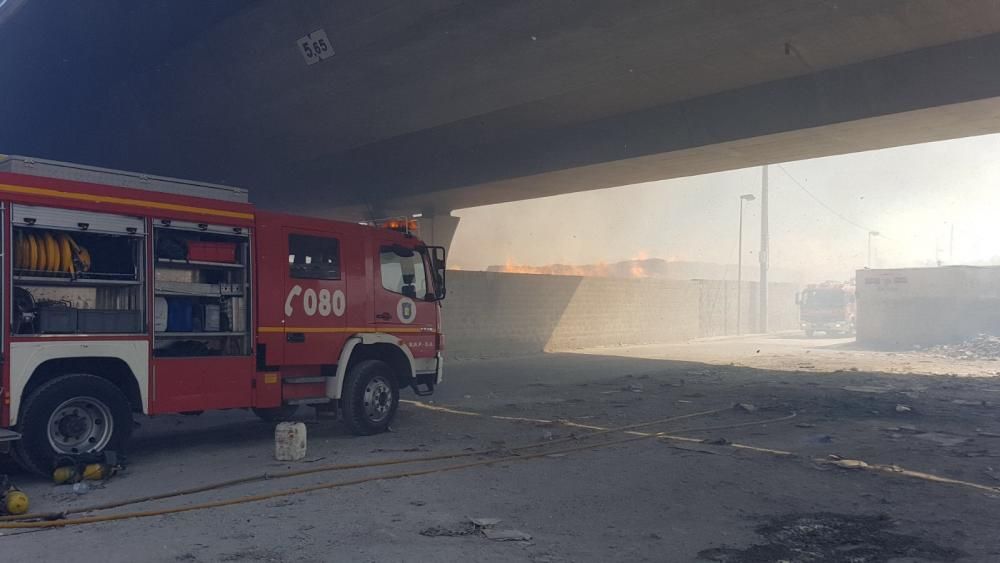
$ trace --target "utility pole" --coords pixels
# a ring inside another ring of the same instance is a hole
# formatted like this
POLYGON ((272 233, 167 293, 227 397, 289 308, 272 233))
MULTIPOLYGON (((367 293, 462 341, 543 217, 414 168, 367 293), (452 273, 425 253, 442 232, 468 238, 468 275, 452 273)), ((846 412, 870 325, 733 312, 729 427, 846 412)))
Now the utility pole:
POLYGON ((872 266, 872 238, 880 235, 880 232, 876 231, 869 231, 868 234, 867 259, 867 267, 870 269, 872 266))
POLYGON ((953 256, 954 231, 955 226, 953 222, 950 225, 949 248, 949 265, 954 265, 955 264, 953 256))
POLYGON ((768 280, 769 250, 768 187, 768 165, 763 165, 762 170, 761 207, 761 241, 759 254, 760 270, 759 325, 761 333, 766 333, 768 329, 768 280))
POLYGON ((742 290, 742 250, 743 228, 743 214, 745 202, 753 201, 757 198, 752 194, 744 194, 740 196, 739 221, 738 252, 737 290, 736 325, 736 334, 741 336, 742 290))

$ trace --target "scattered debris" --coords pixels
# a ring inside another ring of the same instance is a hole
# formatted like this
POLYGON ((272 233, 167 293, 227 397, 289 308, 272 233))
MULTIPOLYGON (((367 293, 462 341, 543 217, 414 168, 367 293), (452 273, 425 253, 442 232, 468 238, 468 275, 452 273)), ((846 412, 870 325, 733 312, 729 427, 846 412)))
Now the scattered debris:
POLYGON ((912 412, 912 407, 905 405, 901 404, 897 404, 895 407, 895 411, 898 413, 905 413, 912 412))
POLYGON ((923 351, 943 357, 958 359, 977 360, 995 360, 1000 359, 1000 337, 984 334, 979 334, 962 342, 954 344, 945 344, 924 348, 923 351))
POLYGON ((748 403, 736 403, 733 408, 737 410, 741 410, 745 412, 752 413, 757 411, 759 409, 755 405, 748 403))
POLYGON ((985 431, 977 429, 977 435, 980 436, 987 437, 1000 438, 1000 433, 985 431))
POLYGON ((482 530, 482 534, 488 539, 495 541, 529 541, 533 538, 531 535, 521 531, 513 529, 498 529, 486 528, 482 530))
POLYGON ((480 530, 472 522, 466 522, 455 527, 433 526, 420 531, 420 535, 431 537, 457 537, 469 535, 476 533, 480 530))
POLYGON ((841 468, 848 469, 863 469, 870 466, 865 462, 860 460, 850 459, 835 459, 830 461, 830 464, 834 465, 841 468))
POLYGON ((642 393, 644 389, 643 385, 640 383, 632 383, 623 389, 635 393, 642 393))
POLYGON ((817 425, 809 423, 808 423, 798 423, 794 425, 799 428, 813 428, 817 425))
POLYGON ((782 515, 757 528, 756 532, 763 537, 766 543, 752 545, 744 549, 722 547, 707 549, 698 553, 699 558, 711 561, 733 563, 753 563, 765 561, 803 562, 838 561, 857 563, 883 563, 889 561, 917 560, 954 561, 966 555, 955 548, 940 546, 921 536, 902 534, 892 529, 893 521, 885 515, 855 515, 828 513, 782 515))
POLYGON ((984 406, 988 407, 992 405, 986 401, 979 401, 960 399, 954 399, 950 402, 957 405, 978 406, 984 406))
POLYGON ((732 442, 724 438, 720 437, 719 438, 709 439, 705 439, 701 441, 705 444, 716 445, 731 445, 732 442))
POLYGON ((913 437, 925 440, 930 441, 942 446, 949 447, 955 446, 969 441, 969 438, 937 432, 927 432, 925 433, 917 434, 913 437))
POLYGON ((841 389, 848 391, 862 393, 868 393, 881 394, 895 390, 891 387, 885 386, 875 386, 863 385, 861 386, 845 386, 841 389))
POLYGON ((503 520, 499 518, 483 517, 469 518, 465 521, 453 527, 433 526, 420 531, 420 534, 429 537, 458 537, 479 534, 488 539, 495 541, 530 541, 532 536, 522 531, 511 529, 497 529, 493 528, 503 520))
POLYGON ((1000 472, 992 467, 986 467, 983 471, 985 475, 995 480, 1000 481, 1000 472))
POLYGON ((418 507, 426 506, 426 502, 421 500, 416 500, 414 501, 410 501, 410 505, 418 507))

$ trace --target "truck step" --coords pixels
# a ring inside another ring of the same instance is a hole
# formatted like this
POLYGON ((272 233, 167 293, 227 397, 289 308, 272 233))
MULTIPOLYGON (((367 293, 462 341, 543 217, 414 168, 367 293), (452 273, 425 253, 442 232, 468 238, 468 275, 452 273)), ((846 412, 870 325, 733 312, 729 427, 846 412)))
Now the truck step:
POLYGON ((308 398, 290 399, 284 402, 291 405, 300 405, 323 404, 328 403, 332 401, 332 399, 325 397, 316 397, 314 398, 308 398))
POLYGON ((18 440, 22 436, 18 433, 10 430, 4 429, 0 429, 0 442, 5 442, 14 441, 18 440))
POLYGON ((304 384, 325 383, 327 380, 327 378, 323 376, 304 376, 300 377, 288 377, 282 378, 282 383, 287 384, 304 384))

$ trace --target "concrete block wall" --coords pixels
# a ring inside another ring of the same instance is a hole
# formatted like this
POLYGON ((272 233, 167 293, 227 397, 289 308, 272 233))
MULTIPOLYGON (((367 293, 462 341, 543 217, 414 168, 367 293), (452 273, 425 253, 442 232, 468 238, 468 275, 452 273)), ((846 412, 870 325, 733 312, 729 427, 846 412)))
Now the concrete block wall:
MULTIPOLYGON (((481 272, 448 271, 448 296, 443 307, 443 319, 446 336, 446 355, 455 358, 487 358, 594 347, 682 341, 698 337, 735 334, 735 282, 605 278, 481 272)), ((788 284, 772 284, 770 296, 770 330, 797 329, 798 315, 794 300, 795 286, 788 284)), ((757 283, 743 283, 743 332, 756 332, 757 283)))

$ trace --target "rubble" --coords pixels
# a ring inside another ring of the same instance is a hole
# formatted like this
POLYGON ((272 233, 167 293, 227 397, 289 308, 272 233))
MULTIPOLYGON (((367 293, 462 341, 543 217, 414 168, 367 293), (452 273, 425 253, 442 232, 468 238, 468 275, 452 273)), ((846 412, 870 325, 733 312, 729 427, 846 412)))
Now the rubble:
POLYGON ((1000 337, 986 334, 979 334, 962 342, 953 344, 943 344, 921 349, 925 352, 949 358, 975 360, 1000 360, 1000 337))

